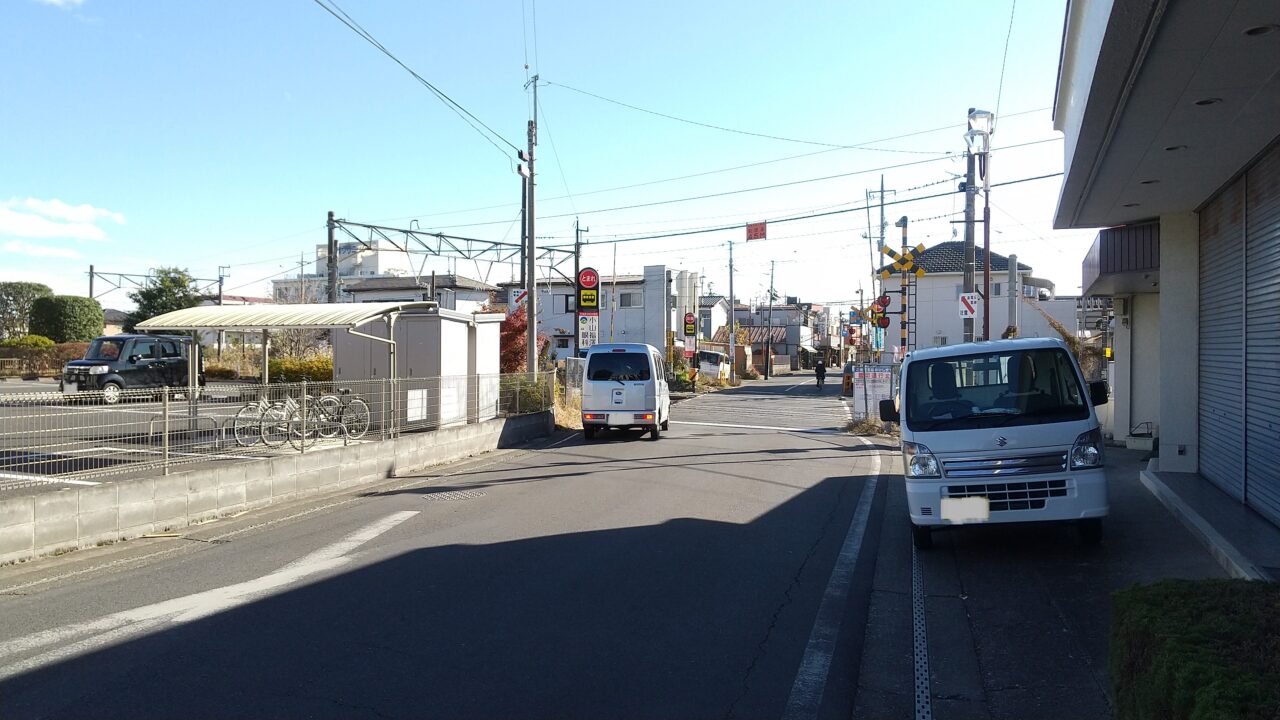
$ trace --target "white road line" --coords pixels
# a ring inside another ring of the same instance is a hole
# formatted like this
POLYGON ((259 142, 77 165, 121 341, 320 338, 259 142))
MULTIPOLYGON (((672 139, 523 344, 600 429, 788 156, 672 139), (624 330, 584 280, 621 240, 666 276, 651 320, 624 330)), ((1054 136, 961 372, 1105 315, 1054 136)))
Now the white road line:
MULTIPOLYGON (((783 715, 783 720, 807 720, 818 716, 843 615, 845 611, 854 571, 862 545, 881 470, 881 458, 879 452, 873 450, 873 473, 862 490, 846 537, 825 589, 806 648, 783 715)), ((859 436, 858 441, 871 448, 871 442, 859 436)))
POLYGON ((373 523, 335 543, 315 551, 276 571, 258 578, 137 608, 82 622, 42 631, 0 643, 0 660, 22 656, 53 645, 51 650, 0 666, 0 679, 5 679, 125 640, 159 627, 185 623, 238 606, 319 573, 337 568, 352 561, 350 553, 401 523, 416 515, 419 511, 400 511, 373 523))
POLYGON ((794 389, 812 383, 816 382, 816 380, 809 380, 787 387, 783 392, 789 392, 794 389))
POLYGON ((685 425, 728 428, 735 429, 754 429, 813 434, 843 434, 842 430, 834 428, 803 428, 738 424, 705 422, 683 421, 671 420, 672 425, 685 425))

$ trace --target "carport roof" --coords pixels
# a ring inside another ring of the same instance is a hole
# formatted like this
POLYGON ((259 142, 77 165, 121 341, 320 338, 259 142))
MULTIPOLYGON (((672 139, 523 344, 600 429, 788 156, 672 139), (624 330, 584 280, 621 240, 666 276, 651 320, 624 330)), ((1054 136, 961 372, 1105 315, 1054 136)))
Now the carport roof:
POLYGON ((163 314, 137 324, 136 328, 139 332, 212 330, 255 331, 267 329, 309 329, 355 327, 389 314, 409 310, 437 309, 437 303, 428 301, 412 302, 393 302, 208 306, 195 307, 163 314))

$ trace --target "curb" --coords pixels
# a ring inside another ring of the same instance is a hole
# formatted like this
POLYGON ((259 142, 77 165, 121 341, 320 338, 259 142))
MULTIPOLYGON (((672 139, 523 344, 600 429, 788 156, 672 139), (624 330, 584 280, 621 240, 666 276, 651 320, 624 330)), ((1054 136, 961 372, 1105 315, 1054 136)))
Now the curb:
POLYGON ((1152 469, 1153 458, 1145 469, 1140 471, 1139 478, 1148 491, 1172 513, 1205 547, 1224 570, 1233 578, 1270 582, 1274 581, 1270 574, 1253 564, 1206 520, 1187 504, 1160 479, 1152 469))

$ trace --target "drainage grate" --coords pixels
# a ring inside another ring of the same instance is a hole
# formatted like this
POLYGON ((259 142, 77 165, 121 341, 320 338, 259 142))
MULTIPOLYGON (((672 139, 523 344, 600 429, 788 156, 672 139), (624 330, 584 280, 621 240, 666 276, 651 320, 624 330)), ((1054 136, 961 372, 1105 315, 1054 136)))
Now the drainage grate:
POLYGON ((478 490, 454 490, 450 491, 435 492, 424 495, 424 499, 434 501, 456 501, 476 499, 484 496, 485 492, 478 490))
POLYGON ((912 602, 915 720, 932 720, 931 693, 925 609, 925 592, 923 572, 914 543, 912 549, 912 602))

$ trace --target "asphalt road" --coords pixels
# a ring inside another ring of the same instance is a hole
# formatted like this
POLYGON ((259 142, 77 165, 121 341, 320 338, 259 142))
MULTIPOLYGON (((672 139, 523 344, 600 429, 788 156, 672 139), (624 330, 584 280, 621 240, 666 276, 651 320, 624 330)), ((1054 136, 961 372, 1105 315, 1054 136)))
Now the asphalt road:
POLYGON ((1115 516, 1102 549, 1083 550, 1066 529, 980 528, 945 534, 919 564, 920 617, 913 617, 912 558, 897 460, 886 446, 845 435, 847 415, 833 385, 820 394, 808 379, 794 375, 681 402, 660 441, 618 432, 586 444, 578 434, 452 466, 436 474, 212 523, 178 538, 153 538, 0 569, 0 718, 86 718, 98 717, 777 718, 917 717, 917 681, 933 717, 1107 717, 1105 654, 1108 592, 1117 587, 1166 575, 1217 575, 1207 555, 1139 489, 1116 487, 1115 516), (912 653, 918 624, 927 628, 925 670, 912 653))

